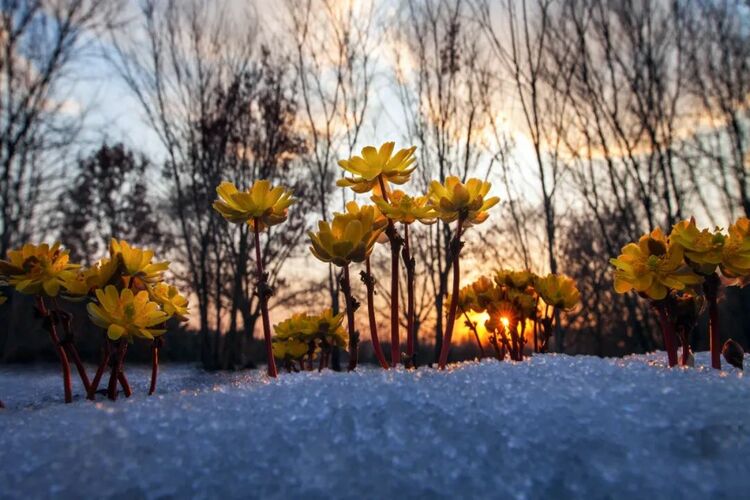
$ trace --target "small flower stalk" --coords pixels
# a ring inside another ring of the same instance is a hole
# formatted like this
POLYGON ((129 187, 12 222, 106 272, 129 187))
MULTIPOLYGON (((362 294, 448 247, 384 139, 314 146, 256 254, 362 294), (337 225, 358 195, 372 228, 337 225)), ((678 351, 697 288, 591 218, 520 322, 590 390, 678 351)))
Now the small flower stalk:
MULTIPOLYGON (((335 214, 331 223, 320 221, 317 232, 309 232, 311 253, 320 261, 332 264, 342 269, 340 283, 345 299, 348 330, 349 370, 356 369, 358 361, 358 344, 359 336, 355 324, 355 312, 359 305, 352 295, 350 272, 350 264, 367 262, 376 242, 386 226, 386 222, 375 206, 360 206, 353 201, 346 204, 346 212, 335 214)), ((374 339, 377 334, 373 331, 374 339)), ((378 341, 374 340, 373 345, 378 341)))
POLYGON ((218 197, 212 206, 226 220, 231 223, 249 225, 253 233, 254 241, 256 268, 256 291, 260 304, 268 369, 268 375, 275 378, 277 374, 271 339, 271 328, 268 307, 268 300, 274 292, 268 281, 268 275, 264 270, 263 258, 260 241, 260 233, 272 226, 281 224, 287 220, 289 207, 295 202, 291 192, 282 186, 272 186, 268 180, 258 180, 246 191, 239 191, 235 185, 229 182, 222 182, 216 189, 218 197))
POLYGON ((415 168, 415 147, 400 149, 394 154, 395 142, 386 142, 378 149, 372 146, 363 147, 361 156, 354 156, 346 160, 340 160, 339 165, 347 172, 354 175, 339 180, 337 184, 342 187, 348 187, 357 193, 373 192, 373 199, 386 217, 387 225, 385 232, 389 242, 391 251, 391 278, 390 289, 391 311, 390 317, 391 341, 390 365, 396 367, 401 359, 399 313, 399 281, 401 250, 405 244, 405 240, 398 232, 395 225, 394 211, 390 210, 392 197, 391 184, 401 185, 407 182, 415 168))
POLYGON ((451 176, 447 178, 444 184, 434 181, 430 184, 430 189, 427 196, 429 206, 434 210, 437 217, 447 224, 456 221, 455 235, 451 244, 451 255, 453 279, 446 326, 438 362, 440 369, 444 369, 447 363, 458 305, 458 298, 460 287, 460 252, 463 245, 461 240, 464 230, 470 227, 486 221, 489 216, 488 210, 499 202, 499 197, 486 197, 492 184, 476 179, 469 179, 464 185, 458 177, 451 176))
MULTIPOLYGON (((415 326, 416 322, 415 295, 415 281, 416 261, 413 255, 409 228, 413 223, 432 224, 437 221, 435 211, 428 205, 426 196, 417 196, 413 197, 400 190, 396 190, 387 195, 373 195, 372 200, 389 221, 390 228, 395 232, 396 223, 403 227, 403 236, 400 240, 403 244, 401 254, 406 270, 407 284, 407 339, 406 362, 408 367, 416 367, 416 354, 415 350, 416 338, 415 326)), ((392 266, 397 265, 398 261, 395 251, 398 250, 398 243, 393 241, 397 236, 392 239, 392 266)), ((400 350, 398 346, 399 338, 392 339, 392 346, 400 350)), ((398 291, 397 282, 391 291, 391 295, 398 291)), ((396 319, 399 314, 396 310, 396 319)))

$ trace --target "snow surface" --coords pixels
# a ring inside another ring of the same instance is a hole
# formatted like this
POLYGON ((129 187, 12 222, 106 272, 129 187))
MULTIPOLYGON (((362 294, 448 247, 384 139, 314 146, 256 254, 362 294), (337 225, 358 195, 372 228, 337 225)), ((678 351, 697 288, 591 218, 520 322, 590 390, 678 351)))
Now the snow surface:
POLYGON ((486 361, 456 365, 444 373, 427 368, 412 372, 363 368, 356 373, 284 374, 272 382, 260 371, 215 374, 184 366, 164 366, 157 397, 146 397, 148 371, 144 368, 127 369, 136 394, 128 400, 89 402, 78 396, 72 405, 63 405, 60 375, 51 368, 0 367, 0 394, 8 408, 0 413, 0 498, 324 498, 506 497, 527 498, 738 498, 750 492, 750 380, 729 366, 723 373, 707 369, 707 353, 697 354, 698 369, 665 369, 663 352, 620 359, 542 355, 521 363, 486 361))

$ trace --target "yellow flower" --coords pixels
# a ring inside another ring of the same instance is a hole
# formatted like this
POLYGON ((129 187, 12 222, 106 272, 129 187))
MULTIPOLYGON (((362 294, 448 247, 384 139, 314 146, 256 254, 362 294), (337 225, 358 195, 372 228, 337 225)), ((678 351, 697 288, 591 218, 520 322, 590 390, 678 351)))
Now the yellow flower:
POLYGON ((457 219, 461 220, 465 227, 482 223, 489 217, 488 210, 500 201, 498 197, 485 198, 491 187, 490 183, 473 178, 469 179, 464 185, 458 177, 451 176, 446 179, 445 184, 441 184, 437 181, 432 181, 428 194, 429 204, 435 211, 438 217, 445 222, 451 222, 457 219))
POLYGON ((216 189, 219 198, 213 203, 212 207, 228 221, 236 224, 247 223, 254 229, 257 220, 259 232, 268 227, 282 223, 287 219, 288 209, 295 201, 291 192, 280 186, 273 187, 269 180, 258 180, 246 191, 239 191, 232 182, 222 182, 216 189))
POLYGON ((576 307, 580 300, 580 293, 573 279, 563 274, 547 274, 549 275, 537 279, 535 283, 535 288, 544 302, 549 305, 559 309, 570 310, 576 307))
POLYGON ((75 276, 78 265, 69 263, 69 251, 60 249, 60 243, 56 242, 51 247, 47 244, 36 245, 26 244, 21 249, 9 251, 7 260, 0 260, 0 274, 5 277, 9 285, 14 287, 18 292, 29 295, 44 294, 52 297, 57 296, 65 281, 75 276))
POLYGON ((275 338, 281 341, 293 340, 308 341, 312 339, 315 328, 312 318, 308 315, 304 313, 297 313, 274 326, 275 338))
POLYGON ((395 190, 388 195, 388 202, 380 195, 375 195, 370 197, 382 213, 389 219, 406 224, 410 224, 418 220, 424 224, 432 224, 436 219, 436 215, 433 209, 427 205, 427 196, 422 196, 412 197, 399 190, 395 190))
POLYGON ((293 340, 308 344, 312 341, 324 341, 330 345, 345 347, 348 341, 348 334, 342 325, 344 317, 344 313, 333 315, 332 310, 328 309, 319 314, 313 315, 302 313, 295 314, 274 326, 275 338, 279 343, 293 340))
POLYGON ((87 284, 90 289, 104 288, 111 283, 118 269, 119 260, 116 256, 112 258, 105 258, 101 259, 90 267, 84 271, 84 276, 87 284))
POLYGON ((728 236, 722 249, 722 256, 721 269, 723 274, 729 278, 733 278, 738 279, 750 276, 750 219, 742 217, 729 227, 728 232, 728 236))
POLYGON ((355 192, 362 193, 368 192, 378 185, 380 177, 386 183, 403 184, 409 180, 410 175, 414 169, 413 165, 415 161, 414 153, 417 147, 401 149, 392 155, 395 143, 387 142, 382 145, 379 150, 372 146, 368 146, 362 149, 362 156, 354 156, 347 160, 341 160, 337 163, 345 170, 355 177, 340 179, 336 184, 341 187, 351 187, 355 192))
POLYGON ((352 262, 363 262, 371 252, 374 245, 385 226, 386 222, 374 206, 367 206, 359 207, 354 201, 347 203, 347 213, 336 213, 331 224, 324 221, 319 222, 319 232, 308 232, 311 240, 311 251, 315 257, 324 262, 329 262, 342 267, 352 262))
POLYGON ((92 322, 98 326, 107 329, 107 335, 112 340, 117 340, 125 336, 129 341, 134 337, 150 339, 165 333, 165 329, 153 329, 155 325, 164 323, 167 319, 167 314, 159 309, 159 305, 149 299, 148 291, 141 291, 136 294, 131 290, 127 288, 118 293, 114 285, 108 285, 105 290, 98 289, 95 293, 99 304, 91 302, 86 306, 92 322))
POLYGON ((476 298, 476 306, 474 310, 477 312, 484 311, 487 307, 497 296, 497 290, 492 280, 484 276, 482 276, 470 285, 476 298))
POLYGON ((671 244, 660 229, 656 229, 650 234, 646 234, 640 238, 638 244, 630 243, 622 248, 622 253, 618 258, 609 260, 616 269, 614 279, 614 286, 617 293, 625 293, 631 290, 644 294, 653 300, 661 300, 667 296, 669 289, 683 290, 690 286, 702 283, 702 278, 690 269, 685 267, 683 259, 683 247, 677 244, 671 244))
POLYGON ((189 313, 188 303, 188 299, 179 293, 177 287, 169 285, 163 282, 161 282, 150 288, 151 299, 159 304, 164 312, 170 317, 175 317, 181 321, 187 321, 189 313))
MULTIPOLYGON (((467 285, 459 290, 458 303, 458 307, 460 311, 466 312, 474 310, 478 312, 479 310, 478 300, 476 294, 472 285, 467 285)), ((444 307, 448 310, 450 307, 451 300, 450 295, 444 303, 444 307)))
POLYGON ((62 284, 63 289, 60 293, 61 296, 69 300, 81 300, 87 296, 92 290, 87 281, 88 269, 79 269, 78 272, 64 278, 62 284))
POLYGON ((516 290, 510 290, 509 296, 519 312, 519 315, 523 318, 533 318, 535 315, 537 307, 536 296, 529 293, 516 290))
MULTIPOLYGON (((169 266, 169 262, 152 262, 154 255, 153 250, 145 250, 132 247, 124 240, 120 240, 112 239, 110 243, 110 250, 111 260, 121 263, 123 267, 123 272, 130 277, 136 278, 145 283, 155 283, 161 280, 164 272, 169 266)), ((92 280, 97 280, 105 277, 109 268, 99 268, 103 275, 97 274, 92 277, 92 280)))
POLYGON ((273 356, 282 360, 295 360, 303 358, 309 352, 309 347, 307 343, 292 339, 286 340, 274 339, 272 343, 273 356))
POLYGON ((503 332, 506 328, 508 333, 512 331, 516 331, 518 325, 521 318, 520 313, 514 303, 508 300, 499 300, 490 304, 488 308, 489 318, 485 323, 487 330, 493 332, 503 332))
POLYGON ((705 275, 712 274, 722 261, 723 248, 726 237, 719 229, 712 231, 706 229, 698 230, 694 217, 689 220, 684 220, 675 224, 669 237, 670 241, 683 247, 685 257, 690 265, 699 273, 705 275))
POLYGON ((535 275, 528 270, 518 271, 501 269, 495 272, 495 282, 499 285, 505 285, 522 290, 531 285, 535 275))
MULTIPOLYGON (((63 284, 65 290, 62 294, 67 300, 77 300, 82 299, 89 295, 93 294, 96 289, 103 288, 110 284, 117 284, 114 279, 118 270, 120 259, 116 253, 113 258, 104 258, 94 263, 91 267, 78 269, 77 273, 71 276, 66 277, 63 284)), ((110 251, 113 251, 111 244, 110 251)))
POLYGON ((331 309, 327 309, 321 313, 311 317, 312 327, 314 334, 317 338, 325 339, 328 344, 340 347, 344 347, 348 344, 349 336, 347 331, 343 326, 344 312, 334 315, 331 309))

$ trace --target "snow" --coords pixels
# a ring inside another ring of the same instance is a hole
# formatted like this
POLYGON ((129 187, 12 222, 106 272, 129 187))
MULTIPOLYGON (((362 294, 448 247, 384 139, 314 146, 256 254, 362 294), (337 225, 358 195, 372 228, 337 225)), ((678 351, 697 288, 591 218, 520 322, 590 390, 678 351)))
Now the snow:
POLYGON ((674 498, 737 497, 750 488, 750 379, 730 366, 723 373, 708 369, 708 354, 698 353, 696 369, 666 369, 664 352, 618 359, 542 355, 521 363, 487 361, 458 364, 443 372, 425 368, 414 372, 364 368, 355 373, 283 374, 271 381, 261 371, 215 374, 184 366, 163 366, 157 397, 147 397, 148 369, 127 368, 136 394, 128 400, 88 402, 80 397, 64 406, 60 378, 54 368, 0 367, 0 395, 8 408, 0 412, 0 498, 189 498, 410 497, 511 497, 674 498))

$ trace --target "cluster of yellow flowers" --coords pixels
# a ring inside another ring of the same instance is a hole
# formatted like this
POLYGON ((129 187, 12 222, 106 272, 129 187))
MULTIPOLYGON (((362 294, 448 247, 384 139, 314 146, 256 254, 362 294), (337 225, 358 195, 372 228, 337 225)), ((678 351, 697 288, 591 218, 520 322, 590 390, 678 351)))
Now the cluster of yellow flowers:
POLYGON ((332 310, 328 309, 319 314, 313 315, 301 313, 293 315, 275 326, 275 336, 273 340, 273 350, 274 356, 283 362, 288 371, 296 370, 295 361, 299 362, 299 369, 306 370, 312 370, 314 356, 319 355, 319 369, 327 367, 330 361, 331 348, 336 347, 345 347, 348 342, 348 332, 342 327, 344 313, 333 315, 332 310), (306 356, 308 363, 305 367, 304 360, 306 356))
MULTIPOLYGON (((383 368, 389 367, 379 343, 373 309, 373 295, 374 279, 371 274, 369 259, 376 242, 389 242, 391 247, 391 353, 390 365, 395 366, 401 361, 399 322, 399 259, 403 257, 407 272, 407 342, 406 363, 413 366, 415 353, 414 264, 410 247, 409 225, 418 222, 429 225, 441 219, 446 224, 457 221, 455 251, 453 257, 454 287, 457 291, 459 281, 458 256, 462 231, 466 228, 484 222, 488 216, 488 210, 498 202, 499 198, 487 196, 491 185, 478 179, 469 179, 465 184, 457 176, 446 177, 444 184, 433 180, 426 194, 414 196, 390 187, 407 183, 416 167, 415 146, 396 151, 394 142, 387 142, 379 148, 369 146, 362 149, 361 155, 339 161, 339 165, 352 176, 340 179, 337 184, 361 194, 372 192, 371 199, 374 204, 362 206, 353 201, 346 205, 346 212, 334 214, 332 222, 320 221, 317 232, 310 232, 311 252, 318 259, 342 268, 342 290, 346 297, 350 344, 350 358, 356 359, 356 336, 354 330, 354 305, 349 280, 349 264, 365 262, 367 270, 363 279, 368 287, 368 313, 373 347, 377 358, 383 368), (396 224, 403 226, 403 234, 399 233, 396 224)), ((455 316, 455 306, 449 312, 444 354, 441 366, 445 365, 455 316)), ((350 370, 356 366, 356 361, 350 364, 350 370)))
MULTIPOLYGON (((57 344, 56 321, 68 328, 70 322, 61 322, 60 317, 70 314, 61 309, 57 301, 58 296, 70 301, 91 300, 87 307, 91 322, 106 330, 109 340, 132 342, 134 338, 155 339, 166 331, 163 326, 171 317, 186 321, 188 313, 188 300, 175 287, 164 282, 163 275, 169 266, 169 262, 153 262, 154 251, 131 247, 127 242, 113 239, 110 244, 109 255, 88 268, 69 262, 69 251, 62 248, 59 242, 52 244, 27 244, 17 250, 8 251, 7 260, 0 260, 0 280, 22 294, 36 296, 38 312, 49 319, 47 327, 53 340, 57 344), (45 299, 52 299, 55 311, 49 312, 45 299)), ((96 391, 96 384, 90 384, 78 357, 70 332, 64 343, 74 359, 89 397, 96 391)), ((64 349, 57 349, 63 363, 67 365, 67 356, 64 349)), ((67 400, 70 382, 65 380, 67 400)))
MULTIPOLYGON (((625 245, 619 257, 610 260, 615 269, 614 286, 618 294, 633 291, 650 300, 659 314, 670 366, 677 364, 675 329, 683 332, 692 328, 677 320, 686 316, 679 313, 678 306, 684 311, 688 302, 693 311, 702 309, 703 299, 697 299, 702 291, 709 308, 712 367, 721 368, 720 356, 717 299, 722 275, 726 284, 744 286, 750 277, 750 219, 740 218, 725 231, 719 228, 713 230, 697 228, 696 221, 692 218, 675 223, 668 237, 658 228, 640 238, 638 242, 625 245)), ((683 363, 688 364, 690 350, 686 334, 683 339, 683 363)))
POLYGON ((490 334, 489 340, 497 358, 503 360, 507 352, 512 360, 522 360, 526 341, 528 324, 532 326, 533 352, 545 352, 552 331, 554 318, 560 316, 551 314, 554 310, 569 311, 574 309, 580 301, 580 294, 574 281, 563 274, 549 274, 545 276, 539 276, 529 271, 501 270, 495 272, 492 278, 483 276, 459 291, 458 307, 466 319, 466 324, 473 330, 480 352, 484 352, 475 325, 468 316, 467 312, 487 313, 489 317, 485 323, 485 327, 490 334))
MULTIPOLYGON (((347 174, 336 184, 360 194, 371 193, 372 205, 361 205, 354 201, 348 202, 344 212, 334 213, 332 221, 320 220, 317 231, 309 231, 311 253, 318 259, 341 269, 341 289, 345 296, 350 360, 349 368, 354 369, 357 363, 358 335, 354 327, 354 311, 359 303, 352 297, 349 270, 350 264, 365 263, 367 271, 362 274, 368 290, 368 314, 374 351, 382 367, 389 367, 379 343, 373 307, 374 283, 370 268, 370 257, 377 242, 389 242, 391 247, 391 366, 401 361, 399 322, 399 268, 402 256, 407 270, 407 364, 413 364, 415 352, 414 260, 411 255, 408 226, 416 222, 430 224, 440 220, 447 224, 457 222, 452 258, 455 290, 459 287, 459 266, 460 238, 466 228, 482 223, 488 218, 488 210, 499 202, 498 198, 488 196, 491 185, 478 179, 469 179, 464 183, 457 177, 447 177, 442 184, 433 180, 426 194, 414 196, 391 187, 407 183, 416 167, 415 146, 395 151, 395 143, 387 142, 379 148, 368 146, 362 149, 361 154, 337 162, 347 174), (403 234, 398 233, 397 223, 403 227, 403 234)), ((255 236, 257 282, 267 354, 269 376, 277 376, 274 355, 283 360, 292 359, 304 351, 301 343, 280 342, 277 328, 277 337, 272 343, 267 301, 272 291, 263 268, 259 234, 268 227, 282 223, 287 219, 289 207, 295 202, 291 192, 282 186, 273 187, 268 180, 258 180, 244 192, 229 182, 222 182, 217 188, 217 199, 212 206, 226 221, 237 224, 249 224, 255 236)), ((450 307, 444 353, 441 353, 441 366, 445 365, 456 309, 450 307)), ((306 320, 308 316, 295 316, 289 320, 293 326, 306 320)))
POLYGON ((165 332, 165 328, 155 328, 173 317, 183 321, 187 319, 188 311, 188 299, 180 294, 177 288, 164 282, 163 275, 169 266, 169 262, 154 262, 154 252, 130 246, 127 242, 113 239, 110 244, 109 255, 87 269, 80 270, 74 282, 78 285, 68 288, 70 294, 84 297, 93 295, 93 299, 87 306, 90 318, 96 325, 106 329, 108 338, 114 341, 122 339, 132 341, 135 337, 151 340, 165 332))

